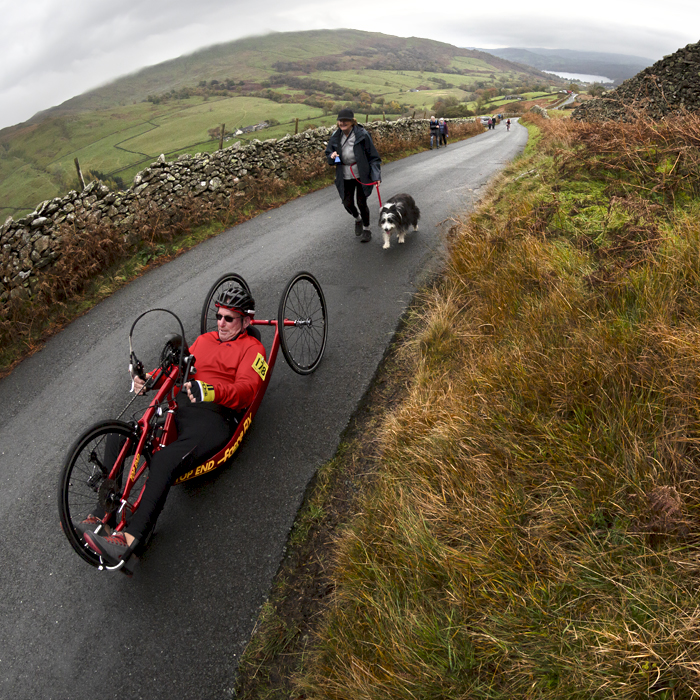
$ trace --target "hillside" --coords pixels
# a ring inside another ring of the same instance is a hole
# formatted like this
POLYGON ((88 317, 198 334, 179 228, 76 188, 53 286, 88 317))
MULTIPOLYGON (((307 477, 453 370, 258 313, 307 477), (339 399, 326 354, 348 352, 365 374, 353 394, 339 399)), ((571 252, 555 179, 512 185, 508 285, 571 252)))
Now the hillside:
POLYGON ((463 49, 441 42, 413 37, 403 38, 355 30, 319 30, 307 32, 274 33, 263 36, 251 37, 217 45, 147 68, 65 102, 59 106, 38 114, 31 121, 41 120, 47 116, 79 111, 105 109, 139 102, 154 94, 162 94, 196 85, 202 80, 225 81, 229 79, 261 82, 278 72, 299 75, 329 72, 338 73, 349 70, 400 71, 443 73, 470 78, 482 78, 491 74, 515 74, 541 80, 543 76, 538 69, 514 65, 509 61, 479 50, 463 49))
POLYGON ((0 218, 17 217, 33 210, 39 202, 59 196, 78 187, 74 161, 77 157, 87 179, 99 178, 118 190, 128 185, 135 174, 163 153, 168 158, 216 150, 220 141, 216 131, 223 123, 227 134, 265 122, 270 126, 263 131, 235 136, 243 140, 277 138, 297 129, 332 124, 338 106, 352 105, 356 112, 381 118, 431 110, 436 102, 450 98, 462 116, 476 107, 483 92, 492 87, 507 93, 551 85, 564 85, 564 81, 489 54, 426 39, 394 37, 382 34, 349 30, 322 30, 251 37, 213 47, 147 68, 36 115, 29 121, 0 131, 0 218))
POLYGON ((484 50, 499 57, 544 71, 556 71, 604 76, 610 78, 617 85, 650 65, 651 61, 642 57, 622 54, 580 51, 561 49, 524 48, 504 48, 484 50))

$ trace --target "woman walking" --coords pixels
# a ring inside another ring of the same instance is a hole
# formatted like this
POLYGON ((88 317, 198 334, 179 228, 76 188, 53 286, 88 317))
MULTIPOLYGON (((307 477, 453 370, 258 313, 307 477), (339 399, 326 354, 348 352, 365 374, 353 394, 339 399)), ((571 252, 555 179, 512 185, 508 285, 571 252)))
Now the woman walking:
POLYGON ((440 139, 439 122, 437 121, 435 116, 431 116, 429 121, 430 137, 430 149, 433 150, 433 142, 435 141, 436 148, 440 148, 440 139))
POLYGON ((325 151, 328 163, 336 167, 335 183, 345 209, 355 218, 355 234, 360 237, 360 242, 369 242, 371 238, 369 209, 367 205, 367 199, 371 194, 374 183, 381 181, 381 159, 368 132, 357 123, 351 110, 347 108, 340 110, 337 119, 338 128, 329 139, 325 151))
POLYGON ((443 118, 439 118, 439 142, 446 147, 447 145, 447 140, 449 136, 449 131, 447 121, 443 118))

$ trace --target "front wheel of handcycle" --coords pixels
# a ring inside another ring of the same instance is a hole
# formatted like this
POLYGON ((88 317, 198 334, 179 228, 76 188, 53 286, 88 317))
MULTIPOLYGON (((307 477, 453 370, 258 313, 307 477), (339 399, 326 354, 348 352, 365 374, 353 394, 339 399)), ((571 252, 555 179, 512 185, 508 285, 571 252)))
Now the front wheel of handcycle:
POLYGON ((229 273, 219 278, 212 286, 208 293, 203 306, 200 322, 200 333, 203 334, 218 329, 216 318, 217 310, 215 303, 218 297, 221 292, 236 289, 243 289, 250 294, 251 290, 244 278, 235 273, 229 273))
MULTIPOLYGON (((144 488, 148 473, 147 468, 132 488, 126 504, 121 504, 121 493, 135 454, 138 437, 133 427, 123 421, 109 420, 97 423, 81 435, 71 448, 63 468, 59 484, 58 501, 61 527, 74 550, 86 561, 95 566, 99 566, 99 557, 86 546, 77 527, 91 514, 100 516, 110 514, 109 522, 116 525, 116 519, 133 513, 135 503, 144 488)), ((150 454, 140 455, 138 467, 150 461, 150 454)))
POLYGON ((293 370, 302 375, 310 374, 317 368, 324 354, 328 330, 326 302, 320 284, 312 274, 307 272, 298 272, 288 283, 281 297, 278 312, 278 329, 282 352, 287 362, 293 370))

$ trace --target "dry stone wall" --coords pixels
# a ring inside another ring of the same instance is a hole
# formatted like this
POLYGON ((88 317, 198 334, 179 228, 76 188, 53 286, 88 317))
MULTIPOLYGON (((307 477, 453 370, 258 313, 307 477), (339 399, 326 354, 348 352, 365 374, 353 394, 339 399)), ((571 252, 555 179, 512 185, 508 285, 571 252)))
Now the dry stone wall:
MULTIPOLYGON (((85 229, 100 223, 108 223, 123 230, 124 240, 134 246, 138 245, 138 234, 134 234, 132 228, 145 213, 157 211, 176 216, 179 202, 194 196, 215 204, 226 205, 238 190, 244 189, 255 177, 270 177, 286 179, 295 165, 303 158, 316 155, 322 159, 326 143, 335 128, 324 127, 277 139, 256 140, 244 145, 238 143, 210 154, 182 155, 176 161, 166 162, 164 155, 136 176, 131 187, 124 191, 112 191, 101 182, 92 182, 81 192, 71 191, 65 196, 42 202, 35 211, 16 221, 10 217, 0 229, 0 306, 15 298, 26 299, 32 297, 42 277, 62 254, 62 232, 67 225, 85 229)), ((428 135, 428 120, 401 119, 394 121, 379 121, 364 125, 375 139, 399 139, 411 141, 428 135)), ((453 119, 452 124, 474 121, 470 119, 453 119)))
POLYGON ((679 110, 700 111, 700 42, 687 46, 657 62, 621 84, 618 88, 598 99, 586 101, 572 113, 572 118, 593 121, 606 121, 610 120, 625 121, 634 117, 635 111, 639 111, 656 121, 679 110))

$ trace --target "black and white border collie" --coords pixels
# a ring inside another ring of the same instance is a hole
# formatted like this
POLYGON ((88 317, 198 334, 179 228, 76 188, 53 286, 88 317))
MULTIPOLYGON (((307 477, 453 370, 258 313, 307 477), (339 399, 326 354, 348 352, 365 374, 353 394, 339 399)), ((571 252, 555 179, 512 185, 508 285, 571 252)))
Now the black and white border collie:
POLYGON ((414 230, 418 230, 418 223, 420 216, 420 211, 411 195, 401 193, 391 197, 385 202, 380 210, 379 223, 383 233, 384 241, 383 249, 388 249, 390 245, 390 238, 393 231, 397 232, 399 244, 403 244, 405 236, 409 226, 413 226, 414 230))

